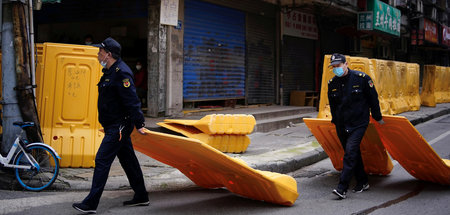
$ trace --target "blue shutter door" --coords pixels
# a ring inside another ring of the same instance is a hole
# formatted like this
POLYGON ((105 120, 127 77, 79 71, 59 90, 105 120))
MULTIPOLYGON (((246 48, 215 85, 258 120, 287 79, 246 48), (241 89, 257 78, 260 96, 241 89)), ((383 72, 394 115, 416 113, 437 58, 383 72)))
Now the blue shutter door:
POLYGON ((236 10, 204 2, 192 0, 185 0, 184 54, 183 91, 183 97, 184 101, 218 100, 224 99, 237 99, 245 97, 245 13, 236 10))

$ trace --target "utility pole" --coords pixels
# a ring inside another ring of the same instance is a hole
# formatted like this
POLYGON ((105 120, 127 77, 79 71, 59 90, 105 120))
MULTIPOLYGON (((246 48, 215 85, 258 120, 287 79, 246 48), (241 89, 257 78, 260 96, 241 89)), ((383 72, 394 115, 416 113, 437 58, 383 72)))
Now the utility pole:
POLYGON ((16 68, 17 86, 14 88, 17 92, 17 97, 22 118, 26 121, 34 122, 36 126, 30 128, 26 130, 27 136, 30 142, 43 142, 42 134, 41 134, 33 90, 34 86, 33 87, 30 77, 35 73, 32 73, 30 64, 35 63, 30 61, 30 55, 35 53, 30 53, 29 41, 28 36, 27 18, 25 14, 25 4, 18 2, 13 2, 13 22, 15 39, 14 37, 14 45, 16 56, 16 68))
POLYGON ((2 51, 2 107, 3 105, 2 127, 3 133, 1 149, 1 153, 7 153, 11 147, 16 136, 20 132, 20 128, 13 126, 12 123, 16 121, 23 121, 19 109, 16 92, 14 89, 16 86, 15 63, 14 42, 12 15, 12 3, 5 3, 4 5, 2 0, 3 7, 2 8, 2 51))

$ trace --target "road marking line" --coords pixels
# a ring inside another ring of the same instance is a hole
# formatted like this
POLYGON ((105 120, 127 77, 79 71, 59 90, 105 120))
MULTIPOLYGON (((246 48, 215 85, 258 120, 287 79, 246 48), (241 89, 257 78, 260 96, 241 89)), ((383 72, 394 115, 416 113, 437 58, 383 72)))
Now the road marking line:
POLYGON ((430 141, 429 144, 431 145, 441 140, 447 136, 450 135, 450 131, 448 131, 444 133, 430 141))

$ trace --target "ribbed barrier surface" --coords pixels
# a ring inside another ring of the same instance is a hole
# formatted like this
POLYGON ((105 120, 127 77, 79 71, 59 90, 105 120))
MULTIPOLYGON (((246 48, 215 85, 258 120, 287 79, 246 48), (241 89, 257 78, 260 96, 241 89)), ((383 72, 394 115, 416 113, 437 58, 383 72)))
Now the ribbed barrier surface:
MULTIPOLYGON (((369 125, 361 143, 361 153, 366 173, 372 174, 387 175, 392 171, 393 165, 381 141, 373 124, 369 124, 369 125)), ((333 165, 336 170, 342 170, 343 166, 343 161, 344 151, 336 133, 335 125, 331 123, 331 119, 303 118, 303 120, 324 150, 330 158, 333 165)))
POLYGON ((288 206, 293 205, 298 196, 297 189, 297 184, 294 178, 287 175, 252 169, 241 160, 230 157, 206 144, 194 139, 154 132, 146 130, 146 135, 142 135, 135 131, 131 135, 132 141, 135 149, 159 161, 179 169, 186 176, 199 186, 206 188, 214 188, 225 187, 232 192, 249 198, 288 206))
POLYGON ((450 185, 450 160, 440 158, 439 156, 410 122, 407 118, 399 116, 382 116, 386 124, 380 125, 375 122, 375 126, 381 138, 383 144, 386 148, 391 156, 400 163, 401 166, 407 170, 410 174, 418 179, 446 185, 450 185))
POLYGON ((216 149, 222 152, 235 153, 240 153, 245 152, 247 148, 250 143, 250 138, 246 135, 232 135, 234 134, 226 135, 216 135, 206 134, 202 132, 196 128, 192 126, 186 125, 182 125, 174 123, 161 122, 156 124, 168 129, 182 134, 187 137, 196 139, 211 146, 216 149))

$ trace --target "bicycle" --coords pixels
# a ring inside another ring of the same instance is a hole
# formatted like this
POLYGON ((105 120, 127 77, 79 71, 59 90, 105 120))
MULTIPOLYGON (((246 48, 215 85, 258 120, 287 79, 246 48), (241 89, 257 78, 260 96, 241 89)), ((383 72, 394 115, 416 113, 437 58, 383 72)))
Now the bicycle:
POLYGON ((14 174, 20 185, 24 188, 31 191, 40 191, 52 185, 55 181, 59 172, 59 160, 61 159, 55 150, 46 144, 38 142, 34 143, 30 143, 25 139, 22 138, 23 132, 26 127, 31 127, 35 125, 34 122, 14 122, 13 125, 21 128, 22 130, 15 140, 6 157, 3 157, 0 153, 0 167, 14 168, 14 174))

